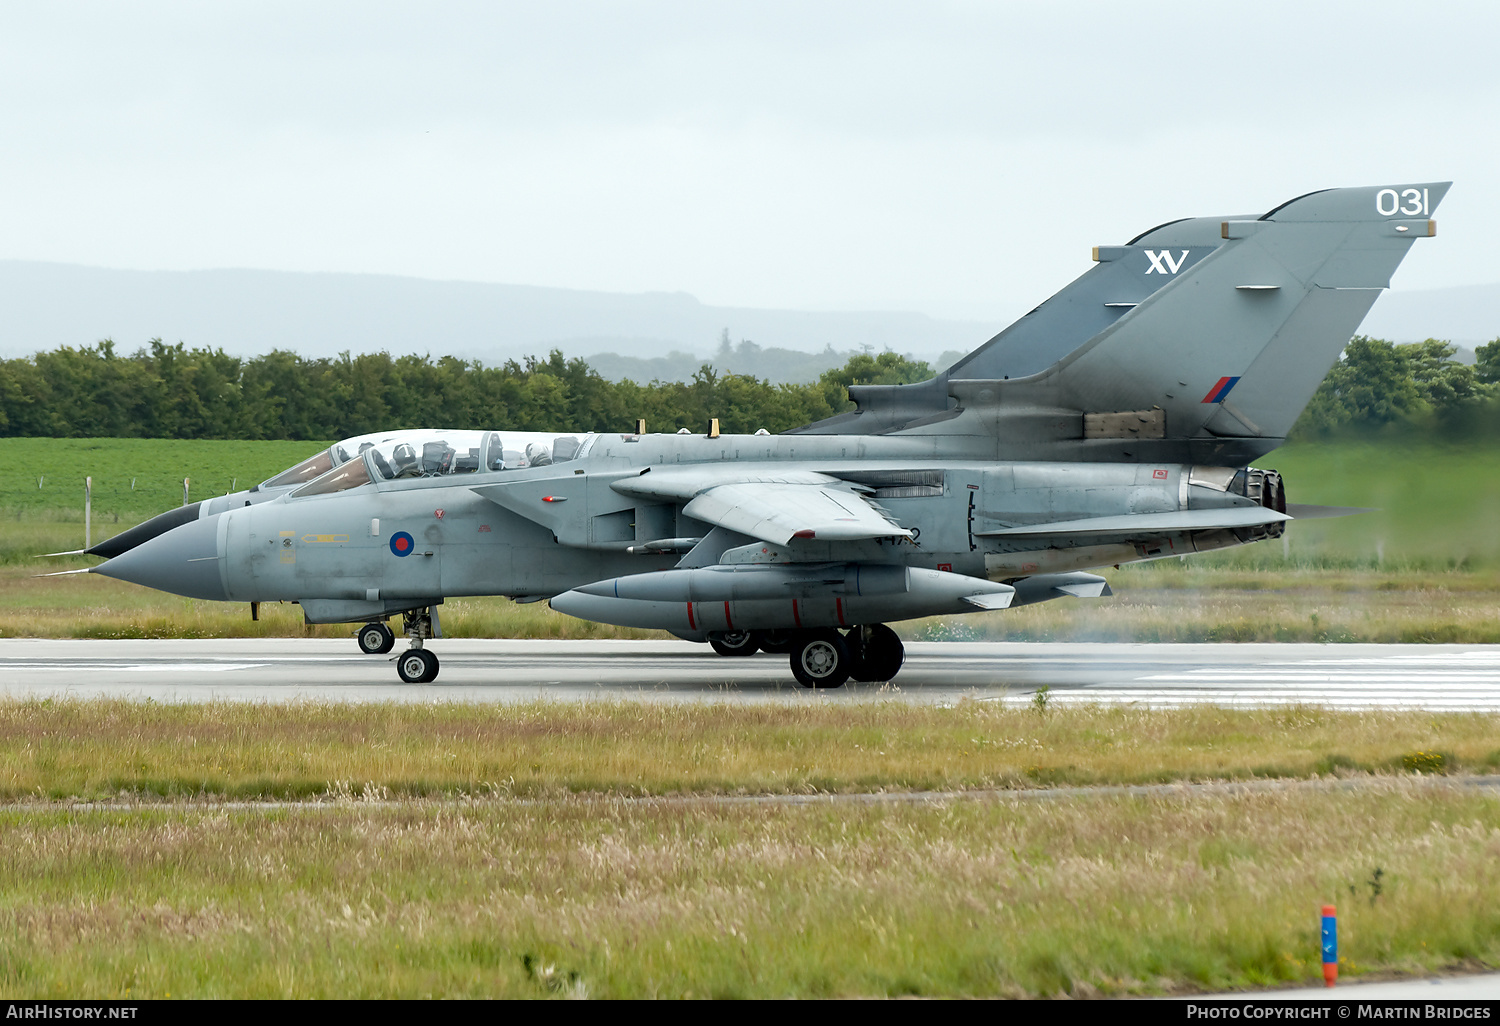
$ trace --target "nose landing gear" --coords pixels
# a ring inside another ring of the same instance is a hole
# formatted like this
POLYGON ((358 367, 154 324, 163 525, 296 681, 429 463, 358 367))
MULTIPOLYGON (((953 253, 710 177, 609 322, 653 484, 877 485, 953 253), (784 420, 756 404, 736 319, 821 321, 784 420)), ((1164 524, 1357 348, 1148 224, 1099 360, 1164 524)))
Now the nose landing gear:
POLYGON ((439 669, 439 661, 436 654, 424 648, 424 640, 441 636, 435 609, 431 606, 403 612, 403 633, 410 639, 410 647, 395 659, 398 675, 405 683, 429 683, 436 679, 439 669))
POLYGON ((439 669, 439 661, 435 653, 420 647, 421 638, 413 639, 413 646, 396 659, 398 675, 405 683, 429 683, 435 679, 439 669))

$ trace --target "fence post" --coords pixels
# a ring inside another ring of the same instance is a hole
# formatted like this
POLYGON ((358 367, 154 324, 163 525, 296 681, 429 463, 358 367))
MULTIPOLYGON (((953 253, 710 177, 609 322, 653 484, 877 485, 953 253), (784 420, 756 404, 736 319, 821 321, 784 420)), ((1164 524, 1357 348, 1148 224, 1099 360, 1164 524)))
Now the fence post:
POLYGON ((85 481, 85 550, 91 548, 91 486, 92 480, 91 476, 86 476, 85 481))
POLYGON ((184 506, 188 505, 189 499, 189 478, 183 478, 183 500, 182 505, 184 506))

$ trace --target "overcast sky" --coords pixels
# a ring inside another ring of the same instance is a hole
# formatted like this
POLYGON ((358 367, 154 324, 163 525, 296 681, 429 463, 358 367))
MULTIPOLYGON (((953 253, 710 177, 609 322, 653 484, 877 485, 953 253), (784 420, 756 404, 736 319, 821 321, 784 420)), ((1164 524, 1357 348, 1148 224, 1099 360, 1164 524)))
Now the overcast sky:
POLYGON ((1086 268, 1090 245, 1122 242, 1154 224, 1181 216, 1256 213, 1313 188, 1454 179, 1435 240, 1418 244, 1395 281, 1408 290, 1500 280, 1492 240, 1500 228, 1499 5, 1424 2, 1064 3, 813 2, 549 3, 74 3, 0 4, 0 257, 143 269, 254 268, 365 272, 620 291, 686 291, 711 304, 814 309, 908 309, 961 319, 998 317, 1029 308, 1086 268))

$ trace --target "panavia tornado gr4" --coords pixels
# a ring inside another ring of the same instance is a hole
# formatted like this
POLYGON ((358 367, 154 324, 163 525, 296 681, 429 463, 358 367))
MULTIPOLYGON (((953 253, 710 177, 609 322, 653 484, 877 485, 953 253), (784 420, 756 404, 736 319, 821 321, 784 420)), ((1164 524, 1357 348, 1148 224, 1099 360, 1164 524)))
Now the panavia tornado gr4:
POLYGON ((437 676, 438 607, 446 597, 501 594, 594 621, 665 630, 733 657, 764 651, 787 654, 796 680, 813 688, 894 678, 904 654, 890 621, 1110 594, 1099 567, 1225 548, 1281 535, 1289 518, 1317 511, 1289 505, 1278 473, 1250 465, 1278 446, 1414 241, 1436 233, 1432 215, 1449 184, 1418 183, 1310 192, 1260 215, 1179 219, 1118 245, 1095 248, 1093 265, 1071 284, 929 382, 849 389, 857 410, 782 434, 526 434, 501 430, 389 432, 345 441, 256 490, 171 512, 95 549, 108 558, 91 571, 190 597, 241 602, 298 601, 309 623, 355 623, 365 651, 389 652, 395 639, 386 622, 399 614, 410 647, 394 659, 401 680, 426 683, 437 676))

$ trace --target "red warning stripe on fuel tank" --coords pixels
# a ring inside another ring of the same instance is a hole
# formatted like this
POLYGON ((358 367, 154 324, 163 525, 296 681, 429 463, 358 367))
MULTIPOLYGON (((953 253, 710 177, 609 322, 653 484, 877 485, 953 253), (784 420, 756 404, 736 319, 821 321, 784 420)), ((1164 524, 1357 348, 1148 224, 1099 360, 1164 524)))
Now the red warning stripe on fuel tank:
POLYGON ((836 598, 836 610, 839 623, 842 626, 847 626, 844 615, 841 598, 836 598))
POLYGON ((791 601, 795 627, 801 628, 800 614, 798 604, 798 600, 795 599, 791 601))
POLYGON ((724 607, 726 623, 726 629, 733 630, 730 609, 730 604, 727 599, 724 603, 724 607))
POLYGON ((687 602, 687 609, 690 630, 697 630, 696 626, 692 602, 687 602))

